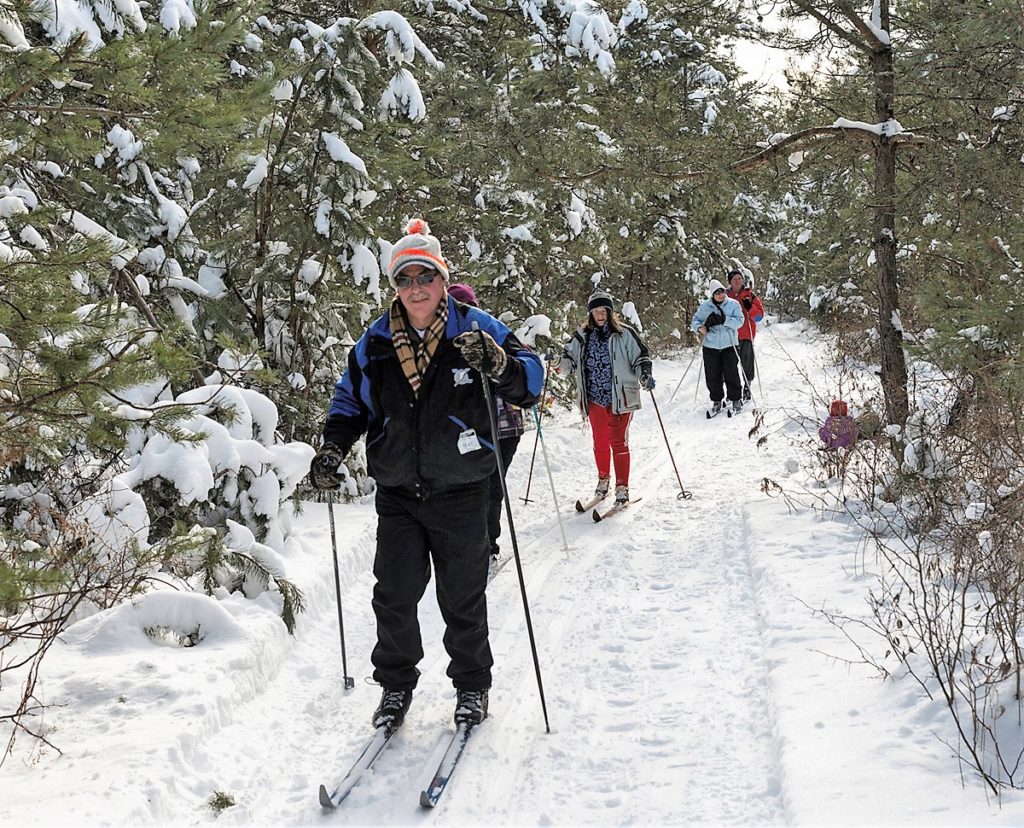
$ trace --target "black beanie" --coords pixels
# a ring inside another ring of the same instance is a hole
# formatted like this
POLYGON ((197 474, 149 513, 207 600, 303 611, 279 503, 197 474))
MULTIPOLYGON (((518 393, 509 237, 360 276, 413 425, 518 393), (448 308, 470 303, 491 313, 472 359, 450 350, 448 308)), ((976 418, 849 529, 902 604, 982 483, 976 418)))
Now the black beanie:
POLYGON ((588 312, 600 307, 606 308, 610 311, 614 309, 612 297, 607 292, 598 288, 593 291, 588 300, 588 312))

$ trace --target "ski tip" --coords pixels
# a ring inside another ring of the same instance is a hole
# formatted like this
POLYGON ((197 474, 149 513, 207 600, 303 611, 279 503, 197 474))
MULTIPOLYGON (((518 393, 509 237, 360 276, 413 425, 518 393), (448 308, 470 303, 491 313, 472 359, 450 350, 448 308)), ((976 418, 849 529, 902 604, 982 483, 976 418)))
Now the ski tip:
POLYGON ((712 415, 710 411, 706 411, 706 419, 709 419, 709 421, 712 417, 712 415))
POLYGON ((576 511, 582 513, 586 510, 581 500, 576 500, 575 507, 576 511))
POLYGON ((602 518, 601 514, 595 509, 592 514, 592 515, 594 522, 599 522, 603 519, 602 518))
POLYGON ((420 806, 424 808, 433 808, 436 803, 430 796, 427 791, 421 791, 420 798, 420 806))
POLYGON ((336 807, 334 803, 331 799, 330 795, 325 786, 321 784, 319 790, 319 801, 322 808, 330 810, 334 810, 336 807))

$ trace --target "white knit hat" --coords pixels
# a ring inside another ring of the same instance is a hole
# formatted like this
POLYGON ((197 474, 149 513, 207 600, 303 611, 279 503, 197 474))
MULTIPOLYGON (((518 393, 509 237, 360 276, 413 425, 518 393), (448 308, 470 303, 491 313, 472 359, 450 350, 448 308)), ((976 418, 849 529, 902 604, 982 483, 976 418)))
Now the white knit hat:
POLYGON ((439 240, 430 234, 430 228, 424 219, 413 219, 406 226, 406 235, 393 245, 391 259, 388 269, 388 278, 392 288, 396 287, 395 278, 407 265, 417 264, 438 270, 447 281, 449 274, 448 267, 442 256, 439 240))
POLYGON ((725 291, 726 287, 717 279, 711 279, 708 286, 707 295, 710 299, 716 291, 721 290, 725 291))

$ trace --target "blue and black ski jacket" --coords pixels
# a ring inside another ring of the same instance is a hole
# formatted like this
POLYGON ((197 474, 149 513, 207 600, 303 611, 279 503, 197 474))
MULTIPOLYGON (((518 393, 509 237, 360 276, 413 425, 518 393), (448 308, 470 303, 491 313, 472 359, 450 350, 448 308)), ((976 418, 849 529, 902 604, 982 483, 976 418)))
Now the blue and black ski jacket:
POLYGON ((509 357, 505 370, 492 387, 505 401, 524 408, 536 403, 542 391, 544 370, 541 360, 501 322, 485 312, 448 297, 449 315, 444 338, 439 342, 416 397, 399 363, 392 339, 388 312, 374 321, 349 354, 347 370, 336 384, 324 431, 324 441, 337 444, 345 453, 365 433, 368 470, 380 486, 405 489, 425 497, 432 491, 476 483, 488 477, 496 466, 490 423, 480 375, 469 366, 452 340, 476 323, 501 346, 509 357))

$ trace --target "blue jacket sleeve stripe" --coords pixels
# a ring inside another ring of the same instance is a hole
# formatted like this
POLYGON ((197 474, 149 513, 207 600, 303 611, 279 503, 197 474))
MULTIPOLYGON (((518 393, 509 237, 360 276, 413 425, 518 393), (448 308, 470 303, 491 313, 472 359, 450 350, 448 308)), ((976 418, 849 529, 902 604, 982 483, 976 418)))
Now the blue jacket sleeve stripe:
POLYGON ((517 352, 517 358, 523 364, 528 389, 532 395, 539 397, 543 390, 544 368, 539 356, 533 352, 524 349, 517 352))
POLYGON ((366 347, 366 333, 349 354, 347 369, 341 378, 336 382, 334 395, 327 416, 338 415, 351 418, 355 417, 362 418, 371 410, 366 401, 370 399, 368 378, 363 369, 366 363, 365 355, 366 347), (360 385, 357 390, 355 382, 360 385))
MULTIPOLYGON (((480 329, 491 335, 498 345, 505 347, 505 343, 511 332, 509 328, 496 318, 475 308, 470 308, 464 318, 453 308, 453 301, 449 299, 449 318, 447 334, 451 338, 465 331, 472 330, 472 322, 477 322, 480 329)), ((539 397, 543 390, 544 368, 539 356, 527 348, 519 348, 511 355, 523 366, 527 389, 533 397, 539 397)))

